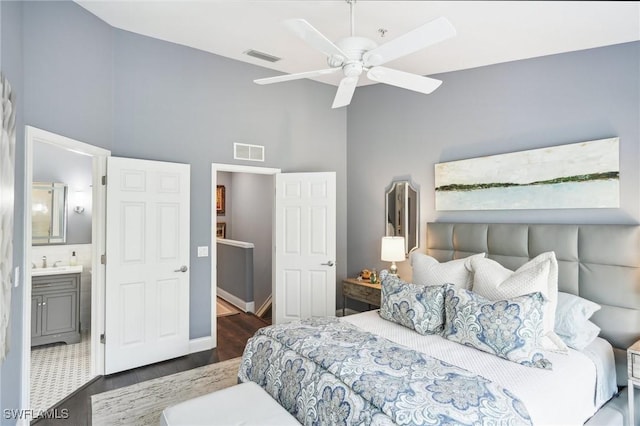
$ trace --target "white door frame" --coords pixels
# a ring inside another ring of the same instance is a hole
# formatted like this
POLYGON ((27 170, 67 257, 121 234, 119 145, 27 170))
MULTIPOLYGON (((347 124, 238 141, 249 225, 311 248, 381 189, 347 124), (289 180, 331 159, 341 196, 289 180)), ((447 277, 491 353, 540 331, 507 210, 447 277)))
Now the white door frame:
POLYGON ((100 342, 100 335, 104 327, 105 268, 100 262, 100 255, 105 253, 106 244, 105 221, 106 191, 100 179, 106 174, 106 159, 112 154, 107 150, 30 126, 25 126, 24 210, 23 214, 24 226, 24 255, 22 259, 23 311, 21 397, 21 407, 26 410, 30 408, 30 398, 31 376, 30 366, 31 344, 31 268, 32 250, 31 189, 33 181, 33 142, 45 143, 84 155, 92 157, 92 246, 91 343, 91 376, 104 375, 104 349, 100 342))
MULTIPOLYGON (((211 263, 211 333, 213 348, 217 347, 217 332, 216 328, 217 324, 216 310, 217 286, 217 253, 216 234, 216 226, 217 218, 213 206, 210 214, 211 220, 211 251, 210 249, 211 263)), ((211 180, 212 185, 211 190, 211 205, 212 207, 216 198, 217 172, 227 172, 246 173, 268 175, 273 175, 281 173, 281 169, 255 166, 237 165, 230 164, 212 163, 211 180)))

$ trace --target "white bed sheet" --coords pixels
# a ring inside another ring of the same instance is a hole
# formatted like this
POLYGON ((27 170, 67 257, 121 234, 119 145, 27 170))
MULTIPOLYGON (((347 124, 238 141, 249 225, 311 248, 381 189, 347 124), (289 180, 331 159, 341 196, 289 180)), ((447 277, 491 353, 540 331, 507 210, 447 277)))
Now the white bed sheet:
POLYGON ((591 358, 601 353, 606 353, 606 345, 600 344, 596 345, 589 355, 570 349, 568 354, 547 353, 549 359, 553 364, 553 371, 523 366, 448 340, 439 336, 424 336, 412 330, 381 318, 376 310, 363 313, 347 316, 343 320, 395 342, 478 374, 501 385, 516 395, 526 406, 534 425, 582 425, 596 412, 609 390, 605 389, 598 392, 601 396, 595 402, 596 388, 597 384, 610 387, 611 380, 597 379, 597 374, 610 374, 614 365, 608 365, 606 354, 603 361, 595 364, 591 358))

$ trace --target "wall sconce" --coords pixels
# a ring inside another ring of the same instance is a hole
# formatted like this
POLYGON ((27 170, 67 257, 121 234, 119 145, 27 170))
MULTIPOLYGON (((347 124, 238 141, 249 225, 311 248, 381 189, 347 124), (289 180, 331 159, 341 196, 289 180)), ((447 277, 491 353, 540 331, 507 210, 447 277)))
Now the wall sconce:
POLYGON ((75 213, 82 214, 85 210, 85 195, 84 191, 79 190, 74 192, 74 202, 75 206, 73 209, 75 213))
POLYGON ((396 261, 405 261, 405 248, 404 237, 386 236, 382 237, 381 246, 381 260, 393 262, 389 270, 390 274, 397 275, 397 268, 396 261))

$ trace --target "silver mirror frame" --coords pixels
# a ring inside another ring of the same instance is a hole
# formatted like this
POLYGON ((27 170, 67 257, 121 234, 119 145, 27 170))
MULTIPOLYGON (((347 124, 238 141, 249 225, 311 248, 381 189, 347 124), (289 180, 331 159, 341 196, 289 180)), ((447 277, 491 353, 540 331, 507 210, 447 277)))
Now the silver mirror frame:
POLYGON ((412 185, 410 181, 393 181, 385 192, 385 236, 401 236, 405 238, 405 255, 408 256, 410 252, 418 248, 419 244, 419 194, 417 189, 412 185))
POLYGON ((67 185, 63 183, 49 182, 34 182, 32 189, 34 195, 32 197, 32 208, 34 211, 32 214, 32 227, 33 231, 32 240, 32 245, 62 244, 66 244, 67 224, 67 185), (49 211, 40 217, 46 220, 47 231, 38 233, 36 223, 38 219, 35 210, 41 210, 44 207, 49 211), (36 207, 37 199, 35 195, 36 191, 44 192, 49 194, 50 199, 45 201, 47 205, 36 207))

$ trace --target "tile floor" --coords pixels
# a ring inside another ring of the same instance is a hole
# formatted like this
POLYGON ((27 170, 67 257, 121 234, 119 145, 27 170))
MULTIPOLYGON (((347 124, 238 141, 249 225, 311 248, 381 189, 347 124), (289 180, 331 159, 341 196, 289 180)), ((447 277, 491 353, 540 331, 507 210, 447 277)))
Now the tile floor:
POLYGON ((51 408, 58 402, 90 380, 90 331, 83 331, 81 343, 68 345, 63 343, 33 347, 31 353, 31 408, 37 412, 51 408))

